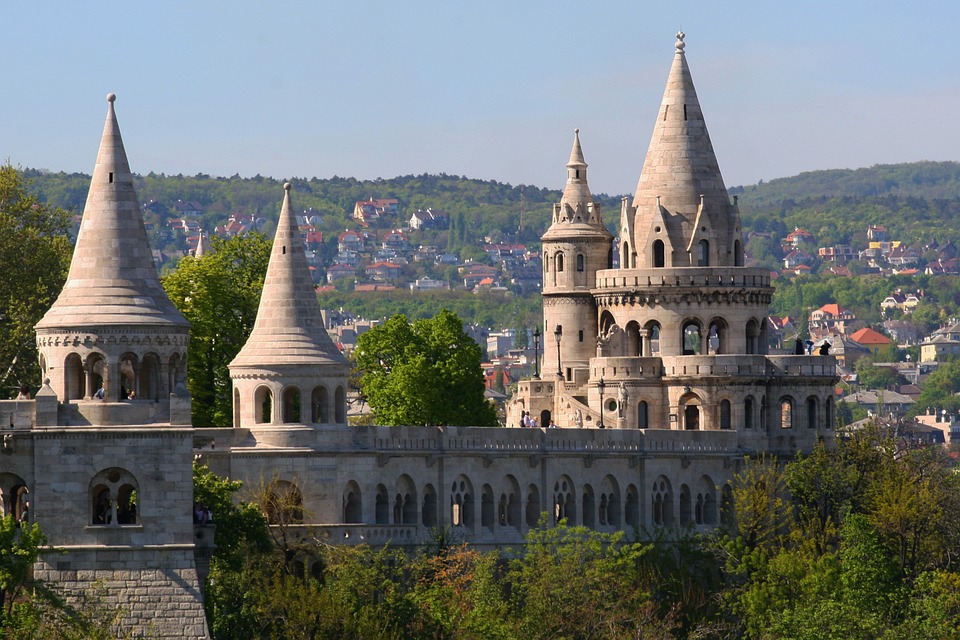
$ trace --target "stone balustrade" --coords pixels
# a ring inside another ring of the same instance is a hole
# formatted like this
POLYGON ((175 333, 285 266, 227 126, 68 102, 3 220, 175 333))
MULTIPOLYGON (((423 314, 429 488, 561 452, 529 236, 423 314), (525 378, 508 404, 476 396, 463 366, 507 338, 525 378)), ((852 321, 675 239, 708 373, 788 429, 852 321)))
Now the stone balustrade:
POLYGON ((699 287, 770 288, 770 276, 768 271, 761 269, 733 268, 727 269, 712 267, 686 267, 680 268, 605 269, 597 272, 596 285, 598 289, 613 289, 620 288, 645 289, 661 287, 673 288, 682 287, 699 287))

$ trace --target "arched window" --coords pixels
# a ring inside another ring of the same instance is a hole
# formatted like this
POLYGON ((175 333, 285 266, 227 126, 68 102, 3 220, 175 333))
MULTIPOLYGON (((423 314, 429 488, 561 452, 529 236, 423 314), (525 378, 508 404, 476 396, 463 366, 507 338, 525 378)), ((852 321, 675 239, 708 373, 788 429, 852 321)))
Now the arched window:
POLYGON ((584 265, 585 261, 583 254, 577 254, 576 261, 576 268, 578 272, 582 272, 586 269, 584 265))
POLYGON ((806 401, 807 423, 807 427, 810 429, 816 429, 818 425, 818 414, 819 410, 818 405, 818 400, 816 396, 809 396, 806 401))
POLYGON ((30 492, 23 480, 18 476, 12 473, 0 473, 0 516, 12 516, 16 522, 28 522, 30 518, 30 492))
POLYGON ((450 499, 451 514, 450 521, 452 526, 473 529, 473 497, 472 488, 465 476, 459 476, 452 484, 450 499))
MULTIPOLYGON (((595 528, 596 524, 596 519, 597 507, 594 494, 592 487, 589 484, 584 486, 583 491, 581 508, 583 525, 589 528, 595 528)), ((601 525, 606 525, 606 502, 602 499, 600 508, 599 521, 601 525)))
POLYGON ((655 481, 653 485, 652 498, 652 519, 654 525, 670 525, 673 521, 673 507, 670 483, 664 476, 659 476, 655 481))
POLYGON ((652 250, 653 256, 653 266, 658 268, 665 266, 665 250, 663 241, 658 239, 653 242, 652 250))
POLYGON ((746 347, 746 354, 759 354, 760 352, 758 341, 759 337, 759 331, 757 322, 753 319, 752 319, 747 322, 745 331, 746 347))
POLYGON ((709 266, 709 241, 705 240, 699 240, 697 252, 697 266, 709 266))
POLYGON ((424 526, 431 527, 437 526, 437 497, 436 490, 429 484, 424 487, 424 493, 421 514, 422 523, 424 526))
POLYGON ((740 240, 736 240, 734 244, 734 262, 735 266, 743 266, 744 260, 742 245, 740 240))
POLYGON ((389 495, 387 489, 382 483, 377 486, 377 493, 375 501, 375 523, 381 525, 389 524, 390 520, 390 512, 389 495))
POLYGON ((622 244, 620 259, 620 266, 625 269, 631 267, 630 260, 630 256, 629 243, 625 241, 622 244))
POLYGON ((150 400, 158 400, 160 397, 160 360, 158 355, 154 353, 146 353, 143 358, 140 368, 139 383, 137 393, 140 398, 150 400))
POLYGON ((64 364, 65 372, 65 391, 66 399, 81 399, 85 397, 86 393, 86 383, 85 374, 82 361, 79 355, 75 353, 71 353, 67 357, 64 364))
POLYGON ((640 401, 638 405, 637 412, 637 420, 639 429, 645 429, 649 427, 648 416, 648 403, 645 401, 640 401))
POLYGON ((558 524, 561 520, 565 520, 569 526, 573 526, 577 524, 576 519, 575 495, 572 481, 568 477, 564 476, 555 482, 553 497, 553 520, 554 524, 558 524))
POLYGON ((689 404, 684 407, 684 430, 700 430, 700 409, 698 405, 693 404, 689 404))
POLYGON ((780 402, 780 425, 781 429, 792 429, 793 425, 793 400, 789 397, 783 397, 780 402))
POLYGON ((137 383, 138 361, 137 355, 129 352, 123 354, 119 361, 120 385, 118 399, 125 400, 140 394, 137 383))
POLYGON ((639 325, 636 321, 632 321, 627 324, 625 330, 627 345, 627 356, 634 357, 640 356, 642 353, 642 342, 639 325))
POLYGON ((631 485, 627 488, 624 508, 625 509, 624 516, 626 524, 632 527, 639 527, 640 523, 640 499, 635 486, 631 485))
POLYGON ((690 524, 692 520, 692 508, 690 491, 688 485, 681 485, 679 500, 679 504, 680 526, 686 526, 690 524))
POLYGON ((273 397, 272 391, 264 385, 257 388, 254 395, 254 399, 255 423, 266 424, 272 423, 273 419, 272 403, 273 397))
POLYGON ((711 321, 708 329, 707 342, 708 354, 712 355, 726 353, 730 352, 727 343, 727 326, 725 321, 721 318, 716 318, 711 321))
POLYGON ((329 424, 330 418, 328 393, 325 386, 320 385, 314 388, 311 395, 312 419, 312 423, 325 424, 329 424))
POLYGON ((528 488, 526 497, 525 514, 525 522, 528 527, 535 527, 538 523, 541 511, 539 490, 536 484, 531 484, 528 488))
POLYGON ((114 467, 99 472, 91 479, 90 488, 91 524, 97 526, 111 526, 136 525, 139 521, 139 507, 138 484, 135 478, 125 469, 114 467))
POLYGON ((296 423, 300 423, 301 415, 301 396, 299 388, 295 387, 289 387, 283 391, 283 417, 282 422, 287 424, 296 423))
POLYGON ((560 273, 563 272, 563 263, 564 261, 562 252, 558 252, 555 257, 556 263, 556 272, 560 273))
POLYGON ((661 352, 660 345, 660 334, 661 330, 659 324, 654 322, 650 324, 648 329, 649 333, 650 356, 659 356, 661 352))
POLYGON ((492 489, 487 483, 482 487, 481 496, 481 527, 488 529, 492 531, 494 527, 495 517, 495 512, 494 497, 492 489))
POLYGON ((701 355, 702 341, 699 324, 694 321, 688 321, 683 325, 682 332, 682 344, 683 346, 682 355, 701 355))
POLYGON ((725 399, 720 402, 720 429, 725 430, 731 429, 731 404, 729 400, 725 399))
POLYGON ((94 353, 87 356, 85 371, 87 393, 94 396, 101 387, 105 387, 104 400, 111 400, 114 398, 119 398, 119 387, 115 387, 112 390, 108 388, 110 382, 106 379, 107 373, 106 362, 104 356, 98 353, 94 353), (106 395, 114 392, 115 395, 106 395))
POLYGON ((754 401, 752 396, 748 396, 744 401, 744 415, 743 417, 744 429, 754 429, 754 401))
POLYGON ((363 522, 362 509, 362 495, 358 484, 351 480, 346 486, 343 499, 343 520, 345 523, 358 524, 363 522))

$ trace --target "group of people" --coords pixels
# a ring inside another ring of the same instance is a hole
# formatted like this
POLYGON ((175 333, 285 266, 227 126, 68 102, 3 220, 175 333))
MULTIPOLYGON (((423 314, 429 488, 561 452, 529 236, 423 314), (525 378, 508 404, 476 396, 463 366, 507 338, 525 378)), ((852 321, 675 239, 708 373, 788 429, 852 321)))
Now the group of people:
MULTIPOLYGON (((538 419, 534 416, 531 416, 530 412, 522 410, 520 420, 520 426, 523 428, 536 428, 540 427, 538 419)), ((556 424, 552 418, 546 428, 556 428, 556 424)))

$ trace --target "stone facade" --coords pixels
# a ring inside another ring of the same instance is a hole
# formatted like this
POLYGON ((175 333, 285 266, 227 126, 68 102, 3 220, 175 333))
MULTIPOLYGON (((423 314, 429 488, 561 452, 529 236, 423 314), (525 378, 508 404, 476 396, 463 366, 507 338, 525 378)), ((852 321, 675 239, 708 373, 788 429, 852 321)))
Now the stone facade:
MULTIPOLYGON (((764 452, 791 455, 833 438, 835 358, 769 352, 765 321, 773 291, 768 272, 743 266, 743 245, 737 204, 728 197, 686 62, 682 33, 635 197, 622 203, 619 240, 610 235, 588 186, 587 168, 577 130, 566 169, 567 183, 543 239, 543 335, 541 378, 521 380, 508 408, 508 427, 519 427, 524 411, 538 418, 541 429, 446 427, 346 427, 341 417, 309 423, 303 418, 318 411, 264 413, 261 398, 289 393, 302 399, 313 386, 331 387, 341 365, 331 361, 295 374, 291 371, 260 382, 261 394, 248 390, 242 367, 232 368, 241 416, 258 415, 259 425, 240 419, 233 430, 202 430, 197 433, 208 444, 201 457, 214 471, 256 485, 270 482, 295 497, 294 522, 307 535, 341 543, 424 545, 443 529, 451 538, 482 546, 516 546, 541 517, 604 530, 650 531, 663 525, 706 530, 719 522, 728 484, 744 455, 764 452), (560 429, 543 428, 553 420, 560 429)), ((270 267, 292 258, 274 249, 270 267)), ((308 292, 302 308, 316 303, 308 292)))
POLYGON ((835 361, 832 356, 773 353, 768 346, 766 317, 773 290, 767 272, 744 267, 739 211, 727 195, 686 61, 681 34, 635 197, 622 203, 618 239, 609 233, 590 191, 578 130, 567 166, 567 183, 543 239, 543 376, 521 381, 508 409, 508 427, 519 427, 526 412, 539 419, 541 428, 413 427, 349 427, 346 423, 347 364, 326 335, 292 212, 287 184, 255 329, 231 367, 235 408, 233 428, 190 428, 190 400, 184 386, 188 326, 158 286, 110 96, 108 119, 69 279, 59 300, 36 328, 45 380, 35 399, 0 402, 0 424, 5 425, 0 483, 4 511, 42 522, 52 544, 67 554, 45 554, 36 572, 76 592, 103 583, 109 602, 124 606, 133 629, 157 638, 206 637, 196 566, 210 555, 209 541, 196 537, 192 524, 191 463, 195 457, 218 473, 287 497, 268 517, 325 543, 417 545, 433 542, 438 533, 482 547, 517 546, 538 522, 580 524, 602 531, 650 532, 664 526, 706 531, 721 521, 732 477, 744 456, 766 452, 790 455, 833 440, 835 361))
POLYGON ((163 292, 154 266, 110 94, 106 122, 67 282, 61 294, 36 328, 44 381, 33 400, 0 401, 0 424, 4 424, 0 480, 3 513, 40 523, 51 545, 35 567, 35 577, 57 583, 70 599, 100 598, 106 607, 122 609, 124 628, 137 636, 174 639, 208 637, 194 555, 192 475, 194 432, 190 424, 191 406, 185 383, 189 325, 163 292))

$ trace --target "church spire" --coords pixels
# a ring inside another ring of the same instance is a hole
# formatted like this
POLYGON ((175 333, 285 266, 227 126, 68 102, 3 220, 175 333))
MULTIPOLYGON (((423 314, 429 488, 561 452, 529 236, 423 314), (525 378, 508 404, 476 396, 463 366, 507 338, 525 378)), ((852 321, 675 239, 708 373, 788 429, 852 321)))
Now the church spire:
MULTIPOLYGON (((713 259, 693 262, 725 263, 732 254, 732 247, 739 236, 739 221, 736 208, 731 205, 707 128, 685 54, 685 35, 682 31, 677 34, 674 58, 668 77, 659 112, 633 201, 636 211, 636 247, 647 247, 656 234, 669 245, 681 250, 700 238, 699 234, 708 233, 712 239, 708 247, 713 259), (665 226, 662 231, 653 231, 665 226)), ((667 260, 667 265, 679 266, 690 265, 692 258, 678 254, 667 260)))
POLYGON ((38 324, 38 328, 109 325, 173 325, 187 327, 188 323, 171 302, 160 284, 137 198, 114 107, 116 96, 112 93, 107 96, 108 109, 98 154, 66 283, 58 298, 38 324))
POLYGON ((589 188, 587 178, 587 164, 584 159, 579 136, 579 129, 575 129, 573 145, 569 159, 566 165, 567 169, 567 180, 561 200, 561 205, 568 205, 573 211, 579 207, 585 212, 588 204, 594 202, 589 188))
POLYGON ((229 367, 271 367, 289 365, 347 364, 345 360, 326 332, 290 199, 291 184, 285 183, 285 192, 255 325, 250 337, 229 367))

